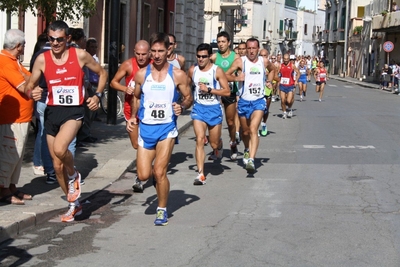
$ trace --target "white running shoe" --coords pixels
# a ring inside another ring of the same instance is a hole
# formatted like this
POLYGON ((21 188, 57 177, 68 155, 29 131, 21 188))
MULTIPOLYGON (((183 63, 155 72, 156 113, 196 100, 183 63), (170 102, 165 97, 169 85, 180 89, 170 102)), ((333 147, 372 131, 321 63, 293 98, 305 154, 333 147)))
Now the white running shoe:
POLYGON ((288 113, 287 117, 290 118, 293 116, 293 113, 291 109, 288 113))

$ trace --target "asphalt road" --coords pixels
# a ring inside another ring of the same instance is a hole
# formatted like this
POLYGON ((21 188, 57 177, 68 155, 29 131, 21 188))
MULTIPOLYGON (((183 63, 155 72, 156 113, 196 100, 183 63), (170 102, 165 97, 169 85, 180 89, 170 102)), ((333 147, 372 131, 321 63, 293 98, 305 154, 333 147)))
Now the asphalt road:
MULTIPOLYGON (((331 80, 328 84, 323 101, 319 102, 313 85, 309 86, 306 101, 294 103, 294 118, 281 120, 280 104, 273 102, 268 123, 269 135, 261 138, 256 161, 257 173, 248 176, 241 163, 229 160, 229 148, 225 145, 224 156, 221 162, 206 161, 207 185, 197 187, 192 185, 195 176, 194 141, 192 127, 183 135, 175 149, 169 169, 171 188, 169 206, 170 219, 167 227, 153 227, 156 204, 155 190, 149 181, 143 194, 132 193, 131 188, 134 172, 127 172, 106 190, 96 195, 85 204, 85 212, 73 223, 63 224, 56 218, 1 245, 0 264, 6 266, 210 266, 400 266, 400 216, 399 145, 400 141, 399 106, 400 96, 331 80)), ((228 144, 227 131, 223 130, 224 143, 228 144)))

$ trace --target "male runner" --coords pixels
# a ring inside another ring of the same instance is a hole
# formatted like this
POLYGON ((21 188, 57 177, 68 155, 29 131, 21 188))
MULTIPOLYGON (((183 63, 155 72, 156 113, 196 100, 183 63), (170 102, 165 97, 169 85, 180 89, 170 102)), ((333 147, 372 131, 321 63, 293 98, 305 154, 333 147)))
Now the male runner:
POLYGON ((204 140, 207 128, 209 132, 209 141, 214 151, 214 155, 221 159, 223 152, 217 149, 221 139, 222 119, 223 115, 220 100, 220 96, 230 96, 230 90, 226 76, 222 69, 217 66, 210 61, 210 57, 212 54, 212 47, 208 44, 203 43, 196 48, 197 66, 191 66, 188 73, 189 78, 195 86, 194 95, 194 104, 191 115, 193 122, 193 126, 196 137, 196 147, 195 154, 198 174, 194 181, 194 185, 204 185, 206 182, 206 177, 204 173, 204 160, 205 156, 204 149, 204 140))
MULTIPOLYGON (((236 138, 236 133, 235 116, 237 116, 236 103, 236 91, 234 85, 234 83, 230 83, 231 94, 227 97, 221 97, 223 105, 224 105, 226 121, 228 128, 230 139, 230 145, 231 151, 230 158, 235 161, 237 157, 237 143, 236 139, 239 140, 239 136, 236 138)), ((211 56, 211 61, 221 68, 225 72, 229 69, 235 59, 240 57, 233 51, 231 51, 230 47, 231 43, 229 34, 225 31, 218 33, 217 38, 218 52, 211 56)), ((212 155, 209 159, 216 159, 216 155, 212 155)), ((223 145, 221 140, 219 147, 222 149, 223 145)))
MULTIPOLYGON (((278 62, 278 57, 274 55, 271 56, 271 61, 275 67, 276 69, 276 75, 272 81, 273 91, 272 98, 272 102, 279 101, 279 92, 280 94, 279 87, 279 83, 280 79, 278 75, 279 74, 280 66, 281 66, 280 59, 278 62)), ((279 54, 278 56, 280 56, 279 54)))
POLYGON ((327 71, 324 65, 324 63, 321 59, 317 68, 315 68, 314 75, 314 77, 316 81, 316 92, 319 93, 319 100, 317 101, 321 102, 323 97, 324 89, 326 82, 329 78, 327 74, 327 71))
MULTIPOLYGON (((268 118, 270 105, 271 103, 271 98, 273 89, 273 84, 271 83, 269 88, 265 83, 264 88, 264 96, 266 100, 267 105, 262 119, 261 126, 261 136, 267 136, 268 132, 267 125, 266 123, 268 118)), ((268 50, 264 49, 261 49, 260 52, 260 56, 264 58, 262 59, 269 62, 269 55, 268 50)), ((268 69, 266 69, 266 73, 267 75, 269 74, 268 69)))
MULTIPOLYGON (((125 92, 124 112, 124 116, 127 124, 131 117, 131 113, 132 101, 136 100, 133 95, 135 88, 135 74, 142 68, 146 67, 151 61, 150 56, 150 47, 148 42, 144 40, 139 40, 135 46, 134 53, 134 57, 124 61, 119 68, 117 72, 111 82, 111 87, 115 89, 120 91, 125 92), (120 84, 120 82, 125 76, 125 85, 120 84)), ((138 127, 136 127, 131 130, 133 131, 127 131, 133 148, 137 151, 138 145, 138 127)), ((136 177, 135 181, 132 187, 134 192, 143 192, 143 186, 140 180, 136 177)))
POLYGON ((176 39, 175 35, 171 34, 168 34, 169 38, 170 45, 168 48, 168 52, 167 59, 169 64, 171 64, 177 68, 183 70, 185 70, 185 58, 181 55, 176 54, 174 51, 177 47, 176 39))
POLYGON ((168 35, 164 33, 156 33, 151 35, 150 40, 150 51, 153 62, 146 67, 138 71, 135 76, 135 86, 134 97, 140 100, 140 106, 137 106, 138 102, 134 100, 131 117, 127 124, 127 130, 132 131, 140 122, 139 133, 139 145, 137 155, 137 172, 140 180, 144 181, 153 175, 157 184, 156 189, 157 193, 158 203, 155 225, 168 225, 167 203, 170 185, 167 175, 167 169, 178 132, 176 122, 176 116, 180 115, 184 109, 191 106, 193 100, 186 73, 179 69, 168 63, 167 58, 168 49, 170 45, 168 35), (179 97, 179 92, 182 98, 181 105, 177 104, 179 97))
MULTIPOLYGON (((81 175, 75 168, 73 156, 68 149, 69 144, 75 138, 84 118, 84 97, 83 78, 84 74, 82 68, 86 66, 88 68, 99 75, 99 81, 97 91, 93 97, 88 97, 86 101, 87 106, 92 110, 96 110, 106 83, 107 77, 107 73, 94 59, 90 54, 81 49, 67 46, 67 42, 69 42, 71 37, 68 25, 63 21, 55 21, 50 24, 48 31, 48 38, 52 49, 39 55, 35 61, 32 71, 32 75, 27 85, 28 91, 33 89, 38 82, 41 75, 43 73, 48 86, 47 106, 45 112, 45 128, 47 135, 47 142, 52 159, 57 179, 60 186, 67 197, 69 204, 69 209, 67 213, 60 218, 64 222, 68 222, 73 221, 75 216, 81 214, 82 208, 78 201, 81 191, 80 183, 81 175)), ((32 91, 32 96, 35 101, 40 100, 42 90, 39 86, 32 91)))
POLYGON ((282 118, 285 119, 288 117, 291 118, 293 114, 292 108, 294 96, 294 89, 297 85, 297 80, 294 78, 300 76, 298 69, 293 65, 295 64, 290 62, 289 54, 284 54, 283 58, 283 62, 280 67, 280 84, 279 86, 280 90, 281 106, 283 113, 282 118), (287 109, 286 106, 288 106, 289 113, 287 113, 287 109))
POLYGON ((254 159, 259 145, 258 130, 259 126, 266 108, 266 101, 264 97, 264 85, 271 86, 271 81, 275 75, 275 68, 273 64, 259 56, 259 41, 254 38, 249 38, 246 43, 246 47, 247 51, 246 56, 236 59, 226 73, 227 75, 228 81, 238 81, 242 82, 239 88, 239 94, 240 98, 238 102, 238 113, 243 133, 243 142, 245 146, 243 161, 248 172, 254 172, 255 170, 254 159), (265 69, 268 69, 268 80, 266 80, 266 76, 265 69), (238 72, 241 73, 237 76, 235 76, 234 72, 238 72))

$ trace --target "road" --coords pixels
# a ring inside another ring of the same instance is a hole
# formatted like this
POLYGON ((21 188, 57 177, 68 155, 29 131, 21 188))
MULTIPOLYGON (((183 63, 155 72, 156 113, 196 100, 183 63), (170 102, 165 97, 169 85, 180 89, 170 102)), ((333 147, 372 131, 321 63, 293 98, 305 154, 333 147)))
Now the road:
MULTIPOLYGON (((153 227, 156 206, 154 189, 149 181, 143 194, 132 193, 131 188, 134 172, 127 172, 106 190, 96 195, 84 205, 84 213, 74 223, 63 224, 56 218, 1 245, 0 263, 6 266, 195 266, 400 266, 400 202, 399 159, 400 151, 399 96, 332 80, 328 84, 323 101, 318 103, 318 96, 311 85, 305 101, 294 103, 294 118, 282 120, 278 102, 272 104, 268 127, 270 134, 261 139, 256 161, 257 173, 248 176, 241 162, 230 162, 226 126, 223 131, 225 147, 223 160, 219 163, 206 162, 207 185, 192 186, 195 177, 194 140, 192 127, 184 133, 175 149, 169 169, 171 188, 169 205, 170 221, 167 227, 153 227)), ((212 151, 208 145, 206 152, 212 151)))

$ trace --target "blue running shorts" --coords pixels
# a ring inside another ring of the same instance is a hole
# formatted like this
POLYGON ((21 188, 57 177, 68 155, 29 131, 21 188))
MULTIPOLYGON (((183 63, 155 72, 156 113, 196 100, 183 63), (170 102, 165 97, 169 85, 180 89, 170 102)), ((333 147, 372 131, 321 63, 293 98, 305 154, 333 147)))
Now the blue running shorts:
POLYGON ((154 149, 158 142, 162 141, 168 138, 175 138, 178 136, 178 132, 175 121, 170 123, 162 124, 157 124, 153 125, 140 123, 139 125, 138 144, 142 147, 149 149, 154 149))
POLYGON ((266 100, 264 97, 260 98, 260 99, 252 101, 243 100, 242 98, 239 99, 238 104, 238 113, 239 117, 246 117, 246 119, 250 119, 250 118, 252 114, 255 110, 260 110, 264 112, 266 108, 266 100))
POLYGON ((192 110, 191 115, 192 120, 198 120, 204 122, 209 126, 213 126, 217 125, 222 124, 223 117, 222 108, 220 104, 212 105, 204 105, 197 103, 195 103, 192 110))

